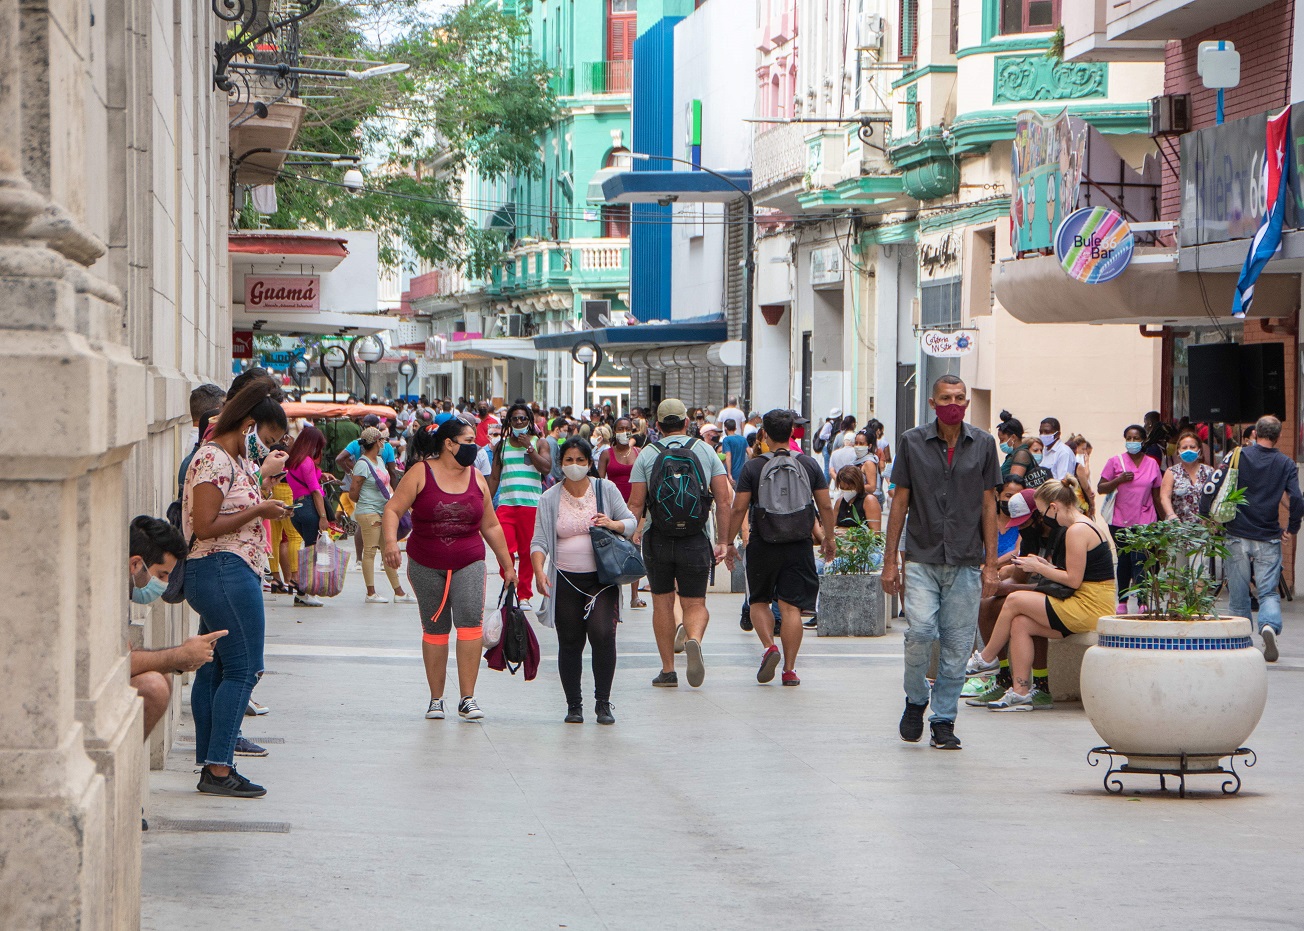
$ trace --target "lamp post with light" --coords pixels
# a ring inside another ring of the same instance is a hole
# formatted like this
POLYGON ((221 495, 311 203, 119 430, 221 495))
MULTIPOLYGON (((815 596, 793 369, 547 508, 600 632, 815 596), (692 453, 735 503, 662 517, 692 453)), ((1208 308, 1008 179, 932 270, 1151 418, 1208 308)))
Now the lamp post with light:
POLYGON ((301 356, 294 361, 291 368, 298 390, 302 394, 305 389, 305 378, 309 372, 311 367, 309 362, 305 357, 301 356))
POLYGON ((323 349, 318 363, 323 375, 331 385, 332 401, 338 400, 338 388, 336 380, 336 373, 348 365, 348 355, 344 348, 337 344, 333 344, 323 349))
POLYGON ((591 340, 583 340, 578 342, 572 347, 571 354, 574 361, 584 367, 583 398, 583 406, 587 408, 590 406, 589 402, 590 380, 605 358, 601 348, 591 340))
POLYGON ((370 388, 371 369, 372 365, 381 361, 384 355, 385 348, 381 340, 374 335, 370 334, 356 337, 350 341, 348 353, 349 361, 354 371, 362 381, 363 387, 364 403, 369 403, 371 395, 370 388), (359 366, 360 361, 364 366, 359 366))
POLYGON ((404 358, 400 363, 398 367, 399 373, 405 378, 404 400, 410 399, 411 393, 412 381, 417 372, 417 367, 414 361, 409 358, 404 358))

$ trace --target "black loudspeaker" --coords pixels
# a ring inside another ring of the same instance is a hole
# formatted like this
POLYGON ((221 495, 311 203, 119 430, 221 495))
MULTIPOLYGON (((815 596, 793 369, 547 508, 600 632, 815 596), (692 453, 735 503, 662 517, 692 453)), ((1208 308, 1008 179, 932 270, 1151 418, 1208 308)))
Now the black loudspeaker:
POLYGON ((1252 423, 1265 414, 1272 414, 1286 420, 1285 364, 1284 343, 1274 342, 1246 345, 1224 343, 1192 346, 1188 348, 1189 417, 1194 422, 1252 423))
POLYGON ((1241 357, 1242 346, 1230 343, 1191 345, 1187 350, 1187 362, 1190 420, 1196 423, 1223 422, 1236 423, 1241 421, 1242 394, 1241 357))
POLYGON ((1239 423, 1253 423, 1261 416, 1272 414, 1285 421, 1286 417, 1285 366, 1284 344, 1277 342, 1241 346, 1241 398, 1239 423))

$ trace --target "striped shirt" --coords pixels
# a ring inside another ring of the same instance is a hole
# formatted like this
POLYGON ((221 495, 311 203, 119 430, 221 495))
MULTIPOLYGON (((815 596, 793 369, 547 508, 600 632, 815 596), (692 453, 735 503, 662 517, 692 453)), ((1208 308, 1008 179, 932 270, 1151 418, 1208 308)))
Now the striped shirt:
POLYGON ((502 464, 498 489, 498 505, 537 507, 542 490, 541 475, 532 463, 527 460, 527 449, 518 447, 505 439, 500 444, 502 464))

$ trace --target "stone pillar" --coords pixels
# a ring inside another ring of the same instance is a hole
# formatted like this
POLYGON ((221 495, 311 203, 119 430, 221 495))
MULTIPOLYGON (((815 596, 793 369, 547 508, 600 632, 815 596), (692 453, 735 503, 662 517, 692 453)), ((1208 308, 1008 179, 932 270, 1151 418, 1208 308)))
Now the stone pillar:
POLYGON ((1 578, 0 679, 6 686, 0 706, 0 928, 132 929, 139 926, 141 731, 139 702, 130 686, 123 640, 125 528, 121 463, 143 434, 144 369, 116 339, 121 339, 121 294, 89 270, 106 249, 85 227, 88 72, 88 7, 69 1, 0 0, 0 198, 0 408, 12 414, 0 423, 0 558, 7 569, 1 578), (25 411, 39 412, 58 440, 34 447, 25 411))

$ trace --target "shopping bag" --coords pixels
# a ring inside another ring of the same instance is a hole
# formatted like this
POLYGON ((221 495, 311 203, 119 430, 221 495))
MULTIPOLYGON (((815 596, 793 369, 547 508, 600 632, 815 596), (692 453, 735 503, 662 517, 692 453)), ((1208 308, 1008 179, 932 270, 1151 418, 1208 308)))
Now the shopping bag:
POLYGON ((320 597, 334 597, 341 592, 347 570, 350 552, 336 545, 326 532, 322 532, 318 537, 315 545, 303 548, 299 554, 298 587, 303 594, 320 597))

